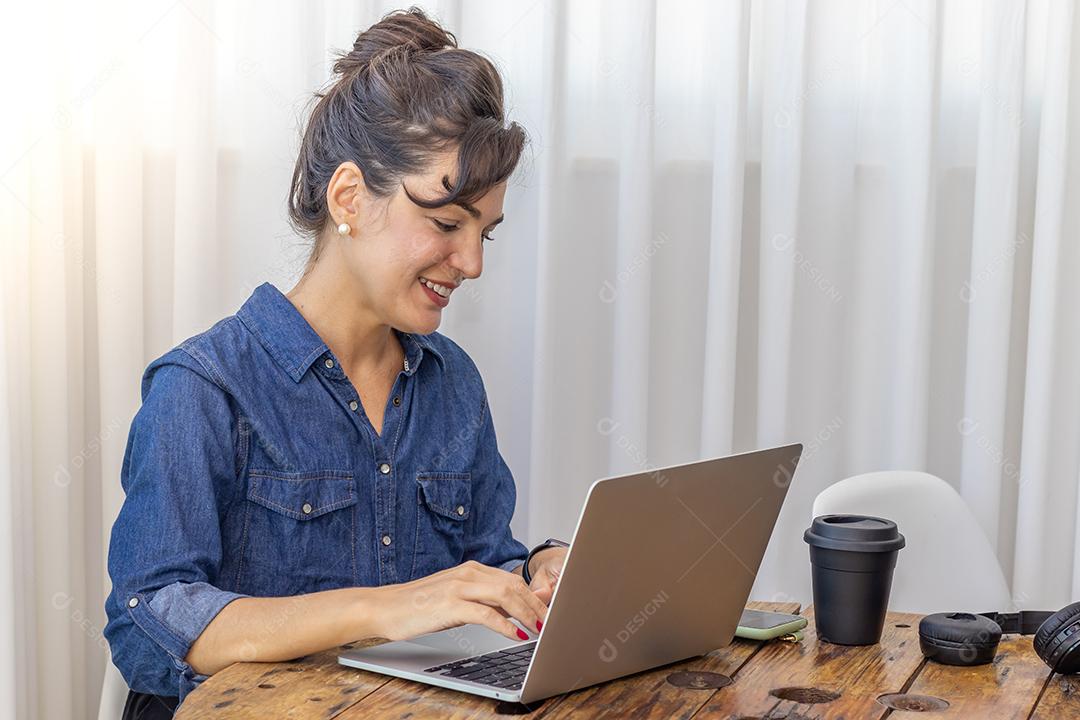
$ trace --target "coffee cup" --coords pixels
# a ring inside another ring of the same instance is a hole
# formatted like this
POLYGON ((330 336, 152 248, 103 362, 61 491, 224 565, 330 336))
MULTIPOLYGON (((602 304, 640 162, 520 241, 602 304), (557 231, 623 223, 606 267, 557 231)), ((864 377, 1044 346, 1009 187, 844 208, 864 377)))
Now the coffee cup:
POLYGON ((893 574, 899 550, 905 546, 905 539, 893 521, 873 516, 845 514, 833 514, 816 517, 804 534, 810 553, 815 622, 819 640, 842 645, 870 645, 879 642, 887 612, 893 574))

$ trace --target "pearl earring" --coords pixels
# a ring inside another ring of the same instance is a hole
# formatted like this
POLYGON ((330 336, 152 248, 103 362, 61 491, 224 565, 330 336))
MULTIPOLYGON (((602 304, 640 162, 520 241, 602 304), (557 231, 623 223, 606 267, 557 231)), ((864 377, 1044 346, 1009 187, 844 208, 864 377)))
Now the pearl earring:
POLYGON ((338 225, 337 230, 338 234, 343 236, 348 235, 351 231, 351 226, 347 223, 342 223, 338 225))

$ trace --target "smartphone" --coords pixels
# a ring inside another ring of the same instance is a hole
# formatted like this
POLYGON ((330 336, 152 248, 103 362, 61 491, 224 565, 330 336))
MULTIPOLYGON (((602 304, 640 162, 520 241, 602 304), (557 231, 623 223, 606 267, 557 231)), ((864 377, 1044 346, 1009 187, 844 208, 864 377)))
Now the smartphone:
POLYGON ((735 633, 735 637, 757 640, 767 640, 785 636, 789 636, 796 641, 801 639, 801 631, 808 623, 807 619, 801 616, 748 609, 744 609, 735 633))

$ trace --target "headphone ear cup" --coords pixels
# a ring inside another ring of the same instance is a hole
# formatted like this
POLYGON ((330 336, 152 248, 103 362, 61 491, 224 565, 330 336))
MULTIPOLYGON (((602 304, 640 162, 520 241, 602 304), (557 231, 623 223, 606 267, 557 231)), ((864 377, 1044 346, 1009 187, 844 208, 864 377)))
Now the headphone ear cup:
POLYGON ((1039 657, 1055 672, 1062 674, 1071 674, 1080 672, 1080 601, 1069 605, 1054 614, 1042 623, 1037 631, 1033 641, 1034 648, 1039 657))
POLYGON ((939 663, 961 666, 972 666, 990 663, 994 660, 1002 633, 1001 628, 995 621, 983 616, 970 613, 957 612, 953 613, 939 613, 926 616, 919 623, 920 647, 924 656, 939 663))

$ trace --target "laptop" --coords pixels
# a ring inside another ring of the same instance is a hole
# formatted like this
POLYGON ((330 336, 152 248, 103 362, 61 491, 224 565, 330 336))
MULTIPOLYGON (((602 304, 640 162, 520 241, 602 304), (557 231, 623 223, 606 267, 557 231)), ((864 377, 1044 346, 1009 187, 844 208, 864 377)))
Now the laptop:
POLYGON ((597 480, 591 485, 541 633, 523 627, 531 639, 515 642, 481 625, 464 625, 410 639, 342 652, 337 661, 343 665, 502 700, 527 703, 707 653, 731 642, 802 451, 802 444, 795 444, 597 480))

